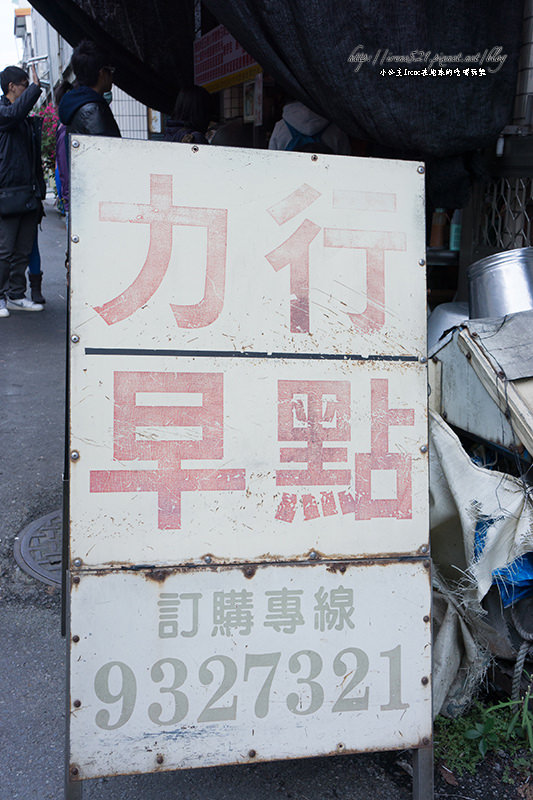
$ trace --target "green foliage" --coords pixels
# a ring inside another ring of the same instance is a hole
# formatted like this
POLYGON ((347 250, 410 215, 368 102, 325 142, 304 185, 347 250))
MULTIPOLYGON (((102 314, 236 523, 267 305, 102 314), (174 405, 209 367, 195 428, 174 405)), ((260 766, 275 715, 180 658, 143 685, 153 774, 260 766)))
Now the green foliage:
POLYGON ((509 764, 505 764, 502 776, 502 782, 506 784, 514 785, 515 781, 509 764))
POLYGON ((483 714, 482 722, 475 722, 473 728, 468 729, 465 733, 466 738, 471 739, 478 740, 478 748, 481 755, 484 758, 489 750, 494 750, 498 748, 502 731, 497 729, 497 724, 500 720, 494 716, 488 717, 485 710, 483 714))
POLYGON ((444 762, 449 769, 460 776, 467 772, 471 774, 475 773, 478 763, 491 751, 502 750, 513 759, 513 766, 520 771, 525 764, 531 765, 531 755, 525 759, 519 755, 528 749, 533 754, 533 709, 530 702, 533 688, 531 685, 524 697, 518 700, 503 701, 488 707, 483 705, 479 700, 474 703, 468 714, 458 719, 452 720, 439 716, 435 721, 435 757, 444 762))
POLYGON ((466 773, 475 774, 477 764, 482 760, 476 741, 467 737, 466 734, 481 717, 484 706, 476 700, 469 713, 456 719, 450 719, 439 715, 436 719, 434 725, 434 738, 435 758, 445 763, 450 770, 460 776, 466 773))
POLYGON ((507 740, 515 739, 522 742, 523 746, 528 748, 533 754, 533 710, 531 707, 530 700, 533 686, 531 684, 523 698, 516 700, 503 701, 485 710, 485 716, 489 721, 489 714, 493 715, 490 720, 494 719, 498 716, 502 716, 502 721, 508 718, 508 725, 504 737, 507 740))

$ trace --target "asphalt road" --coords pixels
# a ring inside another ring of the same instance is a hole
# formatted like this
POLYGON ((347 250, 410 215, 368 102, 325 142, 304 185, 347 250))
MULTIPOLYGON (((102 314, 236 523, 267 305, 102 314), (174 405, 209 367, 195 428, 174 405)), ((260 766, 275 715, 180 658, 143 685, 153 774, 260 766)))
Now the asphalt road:
MULTIPOLYGON (((30 522, 61 507, 63 456, 66 317, 66 278, 64 264, 66 237, 65 224, 49 200, 40 240, 44 276, 43 292, 48 301, 43 313, 12 312, 10 318, 0 320, 0 506, 3 514, 0 529, 0 754, 0 800, 60 800, 63 796, 63 770, 65 742, 65 673, 66 647, 60 633, 60 592, 28 576, 17 567, 12 554, 16 535, 30 522)), ((412 796, 410 781, 401 764, 411 762, 409 753, 354 755, 181 771, 151 775, 125 776, 86 781, 83 785, 83 800, 243 800, 375 800, 405 800, 412 796)))

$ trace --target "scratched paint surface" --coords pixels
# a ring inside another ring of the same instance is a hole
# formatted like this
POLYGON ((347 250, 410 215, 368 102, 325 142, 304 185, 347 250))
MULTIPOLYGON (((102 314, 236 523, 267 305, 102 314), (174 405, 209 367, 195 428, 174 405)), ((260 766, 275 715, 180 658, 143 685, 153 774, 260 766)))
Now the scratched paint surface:
POLYGON ((312 549, 329 558, 416 553, 427 541, 427 454, 420 451, 426 442, 425 371, 422 365, 342 361, 192 358, 86 356, 83 369, 72 371, 72 446, 81 456, 71 467, 71 558, 81 558, 85 565, 201 563, 207 553, 220 562, 305 559, 312 549))
POLYGON ((71 645, 71 728, 70 763, 76 765, 80 779, 132 772, 144 772, 378 749, 410 748, 431 735, 431 680, 431 656, 429 614, 430 586, 428 569, 419 561, 383 565, 345 564, 342 572, 324 565, 259 567, 253 578, 246 578, 242 570, 191 570, 150 579, 142 572, 85 574, 73 591, 71 634, 80 639, 71 645))
POLYGON ((79 239, 72 247, 72 322, 81 344, 94 347, 151 348, 268 352, 422 355, 425 349, 425 271, 418 261, 424 258, 423 180, 416 163, 320 155, 315 163, 309 155, 225 148, 177 146, 171 143, 139 142, 79 137, 79 147, 72 150, 72 193, 79 199, 72 208, 71 234, 79 239))
POLYGON ((423 179, 415 163, 269 152, 77 137, 72 153, 71 230, 70 532, 71 764, 80 779, 112 774, 421 745, 431 736, 430 679, 430 589, 427 561, 404 559, 427 552, 428 516, 425 338, 423 179), (369 565, 362 558, 390 559, 369 565))

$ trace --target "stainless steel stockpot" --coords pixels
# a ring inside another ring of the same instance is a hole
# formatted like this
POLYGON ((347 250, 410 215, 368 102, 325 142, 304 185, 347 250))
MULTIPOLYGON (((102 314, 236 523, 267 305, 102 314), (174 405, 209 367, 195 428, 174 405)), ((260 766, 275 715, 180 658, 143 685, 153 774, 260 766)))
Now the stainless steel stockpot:
POLYGON ((473 319, 502 317, 508 314, 533 309, 533 246, 493 254, 474 263, 468 269, 469 299, 469 318, 473 319))

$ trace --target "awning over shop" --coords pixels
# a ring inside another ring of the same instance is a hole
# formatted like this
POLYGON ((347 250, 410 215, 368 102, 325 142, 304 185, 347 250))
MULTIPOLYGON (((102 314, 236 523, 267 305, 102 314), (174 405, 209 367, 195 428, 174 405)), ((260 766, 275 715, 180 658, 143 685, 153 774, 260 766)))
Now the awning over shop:
MULTIPOLYGON (((460 207, 466 200, 474 150, 490 145, 510 119, 514 96, 522 26, 522 3, 503 4, 495 0, 469 5, 456 0, 441 4, 417 0, 407 5, 399 0, 347 0, 343 3, 300 0, 205 0, 208 7, 254 59, 292 95, 336 123, 350 135, 373 143, 373 154, 425 159, 429 165, 429 201, 445 207, 460 207), (432 66, 437 74, 405 74, 405 70, 419 72, 432 66)), ((171 110, 179 85, 192 79, 194 24, 194 0, 66 0, 33 0, 33 5, 72 45, 87 35, 112 49, 117 68, 117 84, 145 104, 166 111, 171 110)))
POLYGON ((93 39, 112 54, 116 84, 130 95, 149 107, 168 113, 172 111, 179 88, 184 83, 193 81, 194 0, 84 0, 33 0, 32 5, 73 47, 84 38, 93 39))

